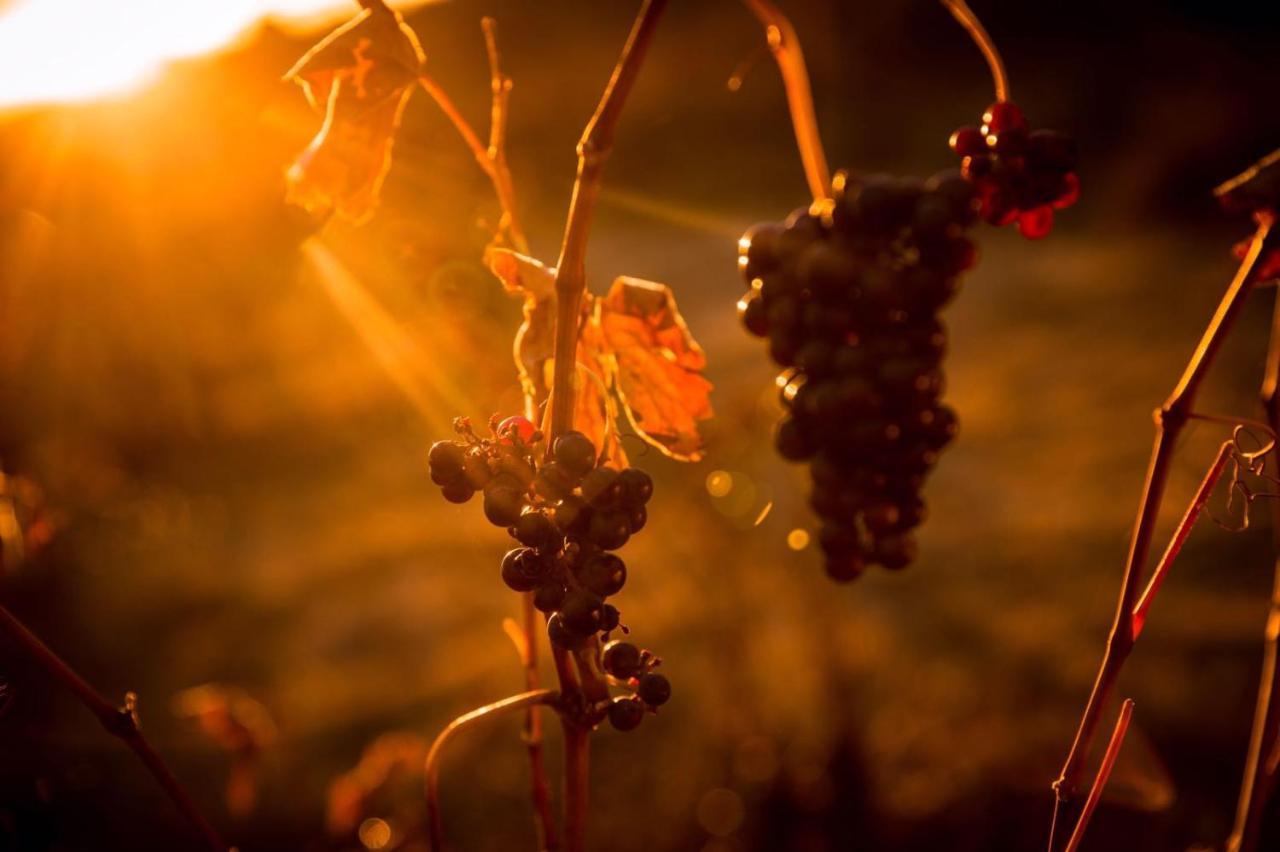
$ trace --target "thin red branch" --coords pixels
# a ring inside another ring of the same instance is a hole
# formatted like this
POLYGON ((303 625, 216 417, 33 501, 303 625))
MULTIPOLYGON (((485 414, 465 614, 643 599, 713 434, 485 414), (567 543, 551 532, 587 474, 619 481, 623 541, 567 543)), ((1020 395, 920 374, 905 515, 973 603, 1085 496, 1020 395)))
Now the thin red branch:
POLYGON ((941 0, 943 5, 966 31, 981 51, 988 64, 993 81, 996 102, 1004 102, 1010 99, 1008 76, 1003 61, 995 44, 974 12, 970 9, 965 0, 941 0))
POLYGON ((214 852, 227 852, 228 846, 200 811, 189 794, 142 733, 136 716, 136 696, 127 693, 124 707, 117 707, 105 698, 33 633, 4 606, 0 604, 0 630, 9 636, 19 649, 53 678, 69 689, 94 716, 107 732, 123 741, 137 756, 200 837, 205 847, 214 852))
POLYGON ((1134 642, 1132 621, 1152 538, 1177 440, 1193 409, 1197 392, 1233 322, 1252 289, 1261 258, 1274 247, 1276 241, 1269 220, 1259 223, 1248 251, 1170 397, 1155 414, 1157 428, 1150 464, 1126 562, 1116 613, 1098 675, 1082 716, 1080 724, 1059 778, 1054 782, 1055 810, 1049 841, 1050 852, 1057 850, 1055 828, 1068 821, 1058 812, 1075 808, 1078 785, 1100 718, 1134 642))
POLYGON ((1131 699, 1125 699, 1101 764, 1068 844, 1064 852, 1077 852, 1085 831, 1089 824, 1114 767, 1130 724, 1134 703, 1131 699))
POLYGON ((1215 487, 1233 454, 1235 446, 1234 441, 1228 441, 1223 444, 1188 506, 1165 551, 1151 574, 1150 580, 1133 608, 1131 620, 1131 641, 1136 641, 1143 629, 1150 606, 1168 574, 1173 562, 1178 555, 1203 511, 1215 487))

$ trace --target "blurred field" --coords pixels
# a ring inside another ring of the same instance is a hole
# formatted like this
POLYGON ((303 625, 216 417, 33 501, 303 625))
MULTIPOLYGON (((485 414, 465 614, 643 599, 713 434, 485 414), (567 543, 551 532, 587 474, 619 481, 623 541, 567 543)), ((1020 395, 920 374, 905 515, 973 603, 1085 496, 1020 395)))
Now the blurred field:
MULTIPOLYGON (((1249 227, 1214 212, 1207 190, 1280 142, 1273 46, 1280 17, 1239 4, 974 4, 1006 51, 1016 94, 1034 120, 1081 137, 1085 198, 1041 245, 989 229, 979 234, 983 258, 950 311, 949 395, 963 429, 930 481, 921 560, 907 572, 831 587, 813 553, 788 549, 787 532, 809 526, 803 473, 773 456, 768 433, 776 412, 766 354, 736 326, 735 239, 747 225, 804 203, 804 187, 774 69, 763 60, 733 95, 723 82, 761 36, 735 3, 673 4, 623 122, 588 260, 595 291, 622 273, 670 283, 710 359, 718 415, 706 461, 683 467, 633 446, 659 484, 648 529, 626 549, 632 579, 618 601, 639 642, 660 652, 677 693, 669 708, 629 736, 602 731, 593 748, 593 849, 727 852, 1042 849, 1053 778, 1067 747, 1105 640, 1152 435, 1150 412, 1169 391, 1235 267, 1226 248, 1249 227), (735 488, 715 499, 705 485, 715 471, 729 472, 735 488)), ((425 450, 459 413, 481 420, 519 405, 509 343, 520 311, 477 262, 494 209, 488 186, 438 111, 420 94, 411 102, 380 214, 364 228, 332 222, 313 238, 335 262, 318 264, 301 217, 282 206, 281 170, 316 129, 300 93, 278 80, 307 42, 268 31, 235 52, 176 65, 158 84, 125 99, 0 115, 0 455, 6 468, 41 483, 61 525, 54 542, 19 570, 0 573, 2 599, 109 695, 138 690, 146 728, 240 849, 358 850, 355 831, 325 832, 328 787, 380 733, 404 729, 429 738, 453 716, 521 688, 517 656, 499 626, 517 605, 496 574, 507 539, 470 506, 446 505, 425 475, 425 450), (233 818, 222 799, 231 761, 173 706, 181 691, 208 682, 233 685, 266 706, 279 730, 260 760, 256 808, 233 818)), ((1220 842, 1229 829, 1253 704, 1273 562, 1263 506, 1254 527, 1234 536, 1206 522, 1194 532, 1120 687, 1137 702, 1135 727, 1087 847, 1141 852, 1220 842)), ((977 117, 990 96, 981 59, 941 10, 928 3, 847 4, 796 2, 831 160, 863 170, 926 173, 950 166, 946 134, 977 117)), ((536 253, 553 262, 573 172, 573 143, 600 92, 628 23, 631 5, 554 2, 444 3, 411 14, 438 77, 479 124, 488 107, 480 15, 496 14, 514 91, 509 155, 536 253)), ((82 709, 0 645, 0 675, 17 693, 0 726, 0 850, 183 849, 183 830, 151 782, 82 709)), ((459 850, 531 849, 523 750, 512 719, 457 742, 443 776, 447 831, 459 850)), ((1215 371, 1202 408, 1252 414, 1273 293, 1255 298, 1215 371)), ((1190 430, 1171 484, 1168 530, 1226 434, 1202 424, 1190 430)), ((365 816, 386 819, 398 844, 421 817, 418 780, 406 778, 365 816)))

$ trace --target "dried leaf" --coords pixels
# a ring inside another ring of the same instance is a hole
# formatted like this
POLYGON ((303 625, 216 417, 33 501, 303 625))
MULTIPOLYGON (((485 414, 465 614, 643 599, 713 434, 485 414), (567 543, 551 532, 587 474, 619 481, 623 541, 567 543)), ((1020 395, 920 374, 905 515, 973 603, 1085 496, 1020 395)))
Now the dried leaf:
MULTIPOLYGON (((1275 219, 1280 209, 1280 148, 1266 156, 1240 174, 1217 187, 1213 192, 1225 209, 1233 211, 1250 213, 1259 221, 1265 218, 1275 219)), ((1280 249, 1272 249, 1259 262, 1257 280, 1264 281, 1280 278, 1280 249)), ((1242 259, 1247 255, 1251 241, 1245 240, 1234 247, 1235 256, 1242 259)))
POLYGON ((298 82, 314 107, 324 111, 325 119, 316 136, 287 172, 288 200, 314 213, 336 211, 345 217, 359 222, 371 215, 390 163, 395 133, 425 57, 416 37, 397 13, 383 6, 367 9, 323 39, 300 59, 284 78, 298 82))
MULTIPOLYGON (((680 314, 669 287, 637 279, 619 278, 603 300, 585 293, 578 353, 578 382, 574 427, 588 435, 613 463, 624 466, 627 460, 619 438, 620 408, 641 437, 675 459, 695 460, 701 456, 702 444, 698 424, 712 415, 708 396, 711 386, 701 375, 707 361, 680 314)), ((510 293, 524 296, 524 321, 515 339, 515 358, 525 392, 534 401, 548 398, 554 369, 555 270, 534 259, 506 249, 492 247, 486 253, 486 263, 510 293)))
POLYGON ((412 802, 418 803, 422 781, 422 770, 429 745, 421 736, 409 731, 393 731, 380 736, 366 747, 357 765, 330 783, 326 819, 330 835, 339 836, 353 833, 364 818, 377 814, 386 817, 391 809, 387 800, 406 801, 404 796, 389 795, 397 788, 413 789, 412 802))
POLYGON ((599 305, 598 319, 604 349, 614 362, 615 386, 632 426, 642 438, 674 458, 693 461, 702 457, 703 441, 698 425, 712 416, 709 395, 713 385, 703 377, 707 357, 692 336, 679 311, 672 291, 667 285, 624 277, 617 279, 599 305))

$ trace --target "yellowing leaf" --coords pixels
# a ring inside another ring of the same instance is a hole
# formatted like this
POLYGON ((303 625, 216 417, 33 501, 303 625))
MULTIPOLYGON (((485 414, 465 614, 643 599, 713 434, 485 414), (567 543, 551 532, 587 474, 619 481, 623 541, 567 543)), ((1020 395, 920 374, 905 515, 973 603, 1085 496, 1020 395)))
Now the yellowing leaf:
MULTIPOLYGON (((711 386, 702 376, 706 360, 679 312, 669 287, 637 279, 619 277, 605 298, 584 294, 582 323, 577 354, 578 364, 574 427, 592 439, 617 465, 626 465, 620 441, 620 409, 642 438, 678 460, 697 460, 703 451, 699 423, 711 416, 709 397, 711 386)), ((508 292, 524 297, 524 321, 515 339, 515 358, 526 395, 537 401, 547 400, 552 382, 556 301, 555 270, 534 259, 506 249, 491 247, 486 253, 486 262, 508 292)))
POLYGON ((698 425, 713 415, 709 395, 713 385, 702 375, 706 365, 705 353, 693 338, 677 306, 672 291, 666 285, 625 277, 616 279, 608 294, 600 300, 598 319, 603 348, 613 362, 615 386, 631 424, 642 438, 676 459, 696 460, 702 456, 703 442, 698 425))
POLYGON ((371 215, 391 160, 391 150, 403 110, 425 57, 416 37, 397 13, 379 5, 361 12, 308 51, 284 77, 299 83, 313 106, 324 112, 324 122, 317 134, 287 172, 288 200, 314 213, 336 211, 345 217, 359 222, 371 215))

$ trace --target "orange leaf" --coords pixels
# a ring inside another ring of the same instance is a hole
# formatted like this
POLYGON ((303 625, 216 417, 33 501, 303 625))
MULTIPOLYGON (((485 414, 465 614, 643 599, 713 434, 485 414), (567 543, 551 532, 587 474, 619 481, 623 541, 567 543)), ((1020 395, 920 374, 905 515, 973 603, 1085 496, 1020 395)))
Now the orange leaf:
POLYGON ((625 277, 616 279, 608 294, 599 301, 598 321, 604 353, 612 360, 616 389, 633 428, 645 440, 673 458, 692 461, 701 458, 704 444, 698 425, 713 415, 709 395, 713 385, 702 376, 706 365, 705 353, 693 338, 677 306, 672 291, 666 285, 625 277))
POLYGON ((325 119, 316 136, 287 172, 288 200, 314 213, 335 210, 345 217, 359 222, 371 215, 390 163, 394 135, 424 58, 418 39, 397 13, 381 6, 365 10, 310 49, 284 77, 299 83, 313 106, 324 111, 325 119))

